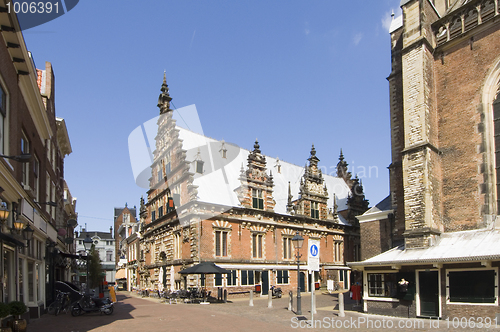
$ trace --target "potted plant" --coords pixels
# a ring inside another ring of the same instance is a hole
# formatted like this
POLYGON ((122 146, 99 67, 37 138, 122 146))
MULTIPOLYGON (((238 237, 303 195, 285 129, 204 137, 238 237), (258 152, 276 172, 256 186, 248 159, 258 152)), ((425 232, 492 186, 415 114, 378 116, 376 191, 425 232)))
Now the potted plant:
MULTIPOLYGON (((0 302, 0 320, 10 315, 10 308, 7 303, 0 302)), ((11 328, 9 327, 2 327, 2 324, 0 324, 0 332, 12 332, 11 328)))
POLYGON ((13 315, 14 319, 12 323, 12 330, 15 332, 25 332, 27 328, 27 321, 20 316, 27 312, 27 307, 25 303, 20 301, 13 301, 8 304, 10 308, 10 314, 13 315))

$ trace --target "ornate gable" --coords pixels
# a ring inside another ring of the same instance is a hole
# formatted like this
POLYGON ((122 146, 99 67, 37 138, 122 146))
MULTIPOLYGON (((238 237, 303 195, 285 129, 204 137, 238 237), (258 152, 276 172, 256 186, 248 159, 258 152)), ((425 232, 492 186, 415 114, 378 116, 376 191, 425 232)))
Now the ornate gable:
POLYGON ((303 177, 301 179, 299 191, 299 199, 295 202, 297 214, 308 216, 317 219, 327 219, 328 215, 327 203, 328 199, 328 193, 321 170, 318 167, 319 160, 316 156, 316 151, 313 144, 308 160, 310 165, 306 165, 303 177))
POLYGON ((263 210, 268 211, 273 211, 275 204, 273 197, 273 188, 274 184, 272 174, 267 175, 266 168, 266 159, 264 155, 262 155, 257 139, 254 145, 254 150, 248 154, 248 162, 246 172, 242 165, 239 179, 241 182, 241 186, 235 189, 240 203, 243 207, 263 210))
POLYGON ((358 223, 357 219, 354 217, 362 214, 368 210, 369 202, 365 197, 362 184, 359 178, 356 176, 352 181, 353 183, 351 189, 352 195, 349 195, 347 201, 348 208, 349 210, 347 218, 349 222, 353 225, 357 225, 358 223))

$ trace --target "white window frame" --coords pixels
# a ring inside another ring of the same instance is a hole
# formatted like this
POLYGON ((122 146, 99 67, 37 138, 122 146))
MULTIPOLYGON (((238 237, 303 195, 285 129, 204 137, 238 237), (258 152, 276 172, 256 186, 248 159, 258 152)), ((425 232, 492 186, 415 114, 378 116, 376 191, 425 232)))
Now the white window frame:
MULTIPOLYGON (((29 154, 31 149, 30 142, 28 138, 28 137, 24 131, 22 131, 21 134, 21 154, 29 154)), ((29 186, 29 175, 31 170, 30 169, 30 162, 29 162, 22 164, 22 183, 27 186, 29 186)))
POLYGON ((240 270, 240 283, 242 287, 249 286, 254 286, 256 284, 255 275, 255 270, 250 270, 244 269, 246 270, 240 270), (244 271, 246 271, 247 277, 247 283, 245 284, 242 283, 243 277, 242 278, 243 272, 244 271), (249 281, 249 276, 248 278, 249 273, 247 272, 251 271, 253 275, 253 283, 250 284, 249 281))
POLYGON ((37 156, 35 154, 33 157, 33 163, 34 183, 34 187, 33 189, 35 193, 35 198, 37 202, 40 202, 40 176, 41 178, 40 169, 40 162, 37 156))
POLYGON ((441 269, 437 269, 435 268, 433 269, 419 269, 415 270, 415 281, 416 285, 415 292, 416 310, 417 316, 420 316, 420 298, 419 294, 420 294, 419 276, 419 272, 433 271, 437 271, 438 273, 438 298, 439 316, 437 317, 442 317, 442 298, 441 293, 442 295, 441 284, 441 269))
POLYGON ((265 259, 265 255, 264 246, 265 248, 264 239, 264 234, 266 233, 260 232, 252 232, 251 235, 251 254, 252 259, 265 259), (256 247, 256 252, 254 256, 254 253, 254 247, 256 247))
POLYGON ((368 281, 368 274, 388 274, 392 273, 396 274, 400 271, 396 270, 370 270, 368 271, 363 271, 364 276, 363 295, 363 299, 368 300, 374 301, 393 302, 399 302, 399 299, 390 297, 369 296, 368 281))
POLYGON ((290 283, 290 271, 285 269, 281 270, 281 269, 276 271, 276 284, 279 285, 289 285, 290 283), (283 273, 287 272, 287 278, 286 276, 287 281, 286 283, 282 282, 281 283, 278 281, 278 273, 281 272, 282 274, 282 280, 283 282, 283 273))
POLYGON ((484 306, 499 306, 498 285, 498 277, 499 279, 498 271, 498 267, 489 267, 487 268, 465 268, 447 269, 445 270, 446 276, 446 304, 455 305, 463 305, 484 306), (496 275, 494 279, 495 285, 495 297, 496 299, 494 303, 481 303, 459 302, 450 302, 449 283, 449 279, 448 272, 473 271, 487 271, 491 270, 495 271, 496 275))
POLYGON ((282 243, 283 249, 282 254, 283 252, 283 259, 286 260, 291 260, 295 258, 293 254, 294 254, 294 250, 292 240, 292 236, 283 236, 282 239, 282 243))
POLYGON ((229 274, 230 275, 226 274, 224 279, 226 280, 226 287, 237 287, 239 283, 239 270, 234 269, 230 269, 231 273, 229 274), (229 280, 232 280, 233 277, 233 271, 234 271, 236 275, 236 279, 234 284, 232 284, 232 281, 230 283, 229 280))
POLYGON ((217 257, 229 257, 229 241, 230 237, 229 230, 227 229, 214 229, 214 256, 217 257), (217 254, 217 241, 219 241, 220 248, 219 249, 219 254, 217 254), (225 234, 225 243, 224 240, 224 232, 225 234))
POLYGON ((262 210, 266 209, 265 208, 263 196, 263 190, 261 189, 256 188, 252 188, 252 208, 262 210), (257 206, 255 206, 254 201, 255 200, 257 206), (262 208, 258 207, 262 204, 262 208))
POLYGON ((182 243, 181 237, 181 233, 179 232, 175 232, 174 235, 174 260, 177 259, 181 259, 181 241, 182 243))

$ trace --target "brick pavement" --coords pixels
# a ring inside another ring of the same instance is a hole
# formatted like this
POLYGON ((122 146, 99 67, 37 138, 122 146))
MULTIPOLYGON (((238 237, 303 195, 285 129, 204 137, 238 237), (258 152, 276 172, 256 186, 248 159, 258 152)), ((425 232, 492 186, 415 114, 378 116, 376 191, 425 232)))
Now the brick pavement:
MULTIPOLYGON (((150 298, 141 298, 133 293, 125 292, 119 292, 114 313, 109 316, 97 314, 88 314, 73 318, 69 313, 57 316, 45 315, 38 319, 32 320, 28 326, 28 332, 82 332, 155 331, 274 331, 295 331, 303 327, 310 331, 342 330, 347 331, 379 331, 383 330, 406 331, 468 331, 468 328, 462 328, 454 329, 452 324, 448 330, 446 321, 436 322, 431 326, 431 321, 419 319, 402 319, 373 315, 368 315, 352 311, 346 311, 346 318, 337 317, 337 295, 322 294, 317 296, 317 312, 315 316, 316 328, 311 330, 305 321, 299 320, 293 312, 287 310, 288 304, 288 296, 273 300, 273 308, 268 308, 267 298, 254 298, 254 307, 249 306, 248 298, 242 299, 235 299, 227 303, 213 303, 209 305, 189 304, 172 304, 160 303, 158 299, 150 298)), ((304 294, 302 298, 302 318, 310 320, 310 295, 304 294)), ((352 307, 352 301, 346 300, 346 307, 352 307)))

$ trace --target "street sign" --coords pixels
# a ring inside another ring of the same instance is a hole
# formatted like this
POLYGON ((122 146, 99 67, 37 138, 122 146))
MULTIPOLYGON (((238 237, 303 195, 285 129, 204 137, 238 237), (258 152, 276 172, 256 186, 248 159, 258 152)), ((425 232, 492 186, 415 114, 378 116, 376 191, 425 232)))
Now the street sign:
POLYGON ((308 242, 308 270, 311 271, 320 271, 319 264, 320 240, 315 240, 309 239, 308 242))

